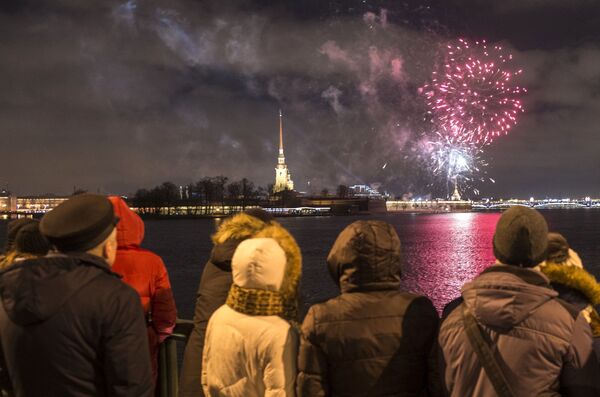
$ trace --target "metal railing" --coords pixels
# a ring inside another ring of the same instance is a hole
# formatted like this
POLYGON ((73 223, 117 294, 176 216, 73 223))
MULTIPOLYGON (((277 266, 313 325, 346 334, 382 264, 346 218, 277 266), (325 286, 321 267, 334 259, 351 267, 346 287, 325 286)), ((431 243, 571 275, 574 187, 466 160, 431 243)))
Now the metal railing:
POLYGON ((181 319, 177 319, 176 326, 171 336, 169 337, 160 345, 158 359, 158 374, 157 391, 156 395, 162 397, 178 397, 179 362, 178 357, 178 344, 185 345, 190 334, 193 329, 193 321, 181 319))

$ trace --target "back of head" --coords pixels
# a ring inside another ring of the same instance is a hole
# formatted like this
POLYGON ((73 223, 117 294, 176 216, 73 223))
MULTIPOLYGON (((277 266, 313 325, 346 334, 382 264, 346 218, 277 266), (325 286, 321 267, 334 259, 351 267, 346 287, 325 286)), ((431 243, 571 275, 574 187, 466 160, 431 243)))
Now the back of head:
POLYGON ((46 239, 60 251, 64 253, 76 252, 83 253, 95 248, 104 242, 112 233, 119 219, 114 216, 112 203, 105 196, 93 194, 81 194, 72 197, 58 206, 43 217, 39 229, 46 239))
POLYGON ((301 275, 302 261, 300 250, 293 236, 284 228, 276 222, 271 222, 252 237, 240 242, 235 252, 232 261, 233 283, 227 299, 227 304, 234 309, 244 313, 256 315, 278 315, 290 321, 297 320, 298 287, 301 275))
POLYGON ((286 254, 274 238, 253 238, 242 241, 236 249, 232 259, 232 270, 233 282, 240 287, 270 291, 279 291, 283 281, 286 264, 286 254))
MULTIPOLYGON (((558 233, 552 232, 548 234, 548 242, 547 257, 545 265, 558 265, 578 268, 583 269, 583 263, 577 252, 570 248, 569 244, 565 237, 558 233)), ((541 270, 549 270, 546 266, 541 270)))
POLYGON ((218 225, 217 230, 213 235, 212 238, 214 244, 222 244, 231 239, 240 241, 252 237, 261 230, 268 226, 273 220, 272 215, 265 211, 259 208, 254 208, 234 215, 225 219, 218 225))
POLYGON ((522 206, 514 206, 504 212, 497 223, 496 229, 493 240, 493 246, 494 254, 497 260, 504 264, 525 267, 534 267, 546 259, 548 243, 548 226, 543 216, 537 210, 522 206))
POLYGON ((23 226, 19 231, 15 239, 15 249, 17 253, 38 256, 43 256, 47 254, 51 248, 51 245, 41 233, 39 227, 39 221, 34 221, 23 226))
POLYGON ((346 227, 337 238, 328 256, 327 261, 330 273, 334 280, 339 283, 342 292, 348 292, 360 290, 398 289, 400 285, 401 269, 401 245, 400 240, 393 226, 383 221, 364 221, 360 220, 353 223, 346 227))
POLYGON ((253 237, 262 230, 270 225, 273 220, 273 216, 269 213, 260 208, 253 208, 224 219, 218 226, 217 231, 213 234, 212 239, 214 246, 211 254, 210 261, 216 266, 225 271, 231 271, 231 259, 238 244, 245 239, 253 237))
POLYGON ((6 251, 7 253, 14 250, 15 246, 14 247, 16 237, 21 228, 28 224, 36 222, 34 219, 28 218, 20 218, 11 221, 8 225, 7 230, 7 238, 6 251))
POLYGON ((547 262, 559 263, 564 262, 568 259, 569 255, 569 245, 565 237, 558 233, 552 232, 548 234, 547 262))
POLYGON ((125 200, 118 196, 109 196, 108 198, 112 204, 115 216, 119 218, 119 222, 117 225, 117 241, 119 247, 138 246, 142 243, 144 237, 145 229, 144 223, 137 213, 131 210, 125 200))
POLYGON ((244 211, 245 214, 252 216, 266 223, 268 223, 274 220, 274 218, 272 214, 268 212, 261 208, 256 207, 258 208, 251 208, 244 211))

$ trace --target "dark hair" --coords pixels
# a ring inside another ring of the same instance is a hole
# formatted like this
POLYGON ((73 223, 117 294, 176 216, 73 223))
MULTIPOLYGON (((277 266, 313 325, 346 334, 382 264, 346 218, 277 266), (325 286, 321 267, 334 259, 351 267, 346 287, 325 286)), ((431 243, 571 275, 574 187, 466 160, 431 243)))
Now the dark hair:
POLYGON ((20 253, 42 256, 46 255, 51 250, 51 245, 41 233, 39 229, 39 222, 35 221, 27 224, 20 229, 15 238, 15 250, 20 253))

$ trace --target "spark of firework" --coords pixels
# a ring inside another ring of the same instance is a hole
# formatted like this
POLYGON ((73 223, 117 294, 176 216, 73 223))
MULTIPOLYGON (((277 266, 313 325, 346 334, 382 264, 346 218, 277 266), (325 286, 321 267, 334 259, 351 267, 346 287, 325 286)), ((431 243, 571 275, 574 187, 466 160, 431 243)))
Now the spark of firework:
POLYGON ((484 147, 488 144, 478 143, 469 139, 470 137, 469 133, 460 128, 455 128, 451 130, 441 127, 427 143, 432 172, 434 176, 442 180, 446 187, 446 194, 450 196, 450 189, 453 184, 459 182, 463 191, 470 190, 475 194, 480 194, 475 187, 475 182, 481 182, 485 180, 485 170, 487 163, 482 156, 484 147))
POLYGON ((526 89, 514 83, 513 78, 523 71, 510 69, 511 54, 506 53, 500 45, 489 45, 484 41, 471 44, 462 38, 456 43, 446 45, 445 61, 433 74, 432 81, 422 88, 435 123, 450 131, 465 133, 467 141, 485 145, 492 142, 496 137, 507 134, 517 121, 518 114, 524 111, 520 98, 526 89))

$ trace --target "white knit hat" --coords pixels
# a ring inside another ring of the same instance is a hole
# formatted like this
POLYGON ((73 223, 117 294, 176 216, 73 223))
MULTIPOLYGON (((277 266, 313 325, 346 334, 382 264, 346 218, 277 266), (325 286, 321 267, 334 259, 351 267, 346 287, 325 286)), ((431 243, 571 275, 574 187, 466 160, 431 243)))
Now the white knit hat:
POLYGON ((232 258, 232 269, 233 281, 238 287, 253 289, 259 289, 271 291, 278 291, 281 287, 283 280, 287 261, 285 252, 275 240, 271 238, 253 238, 242 241, 238 246, 232 258))

